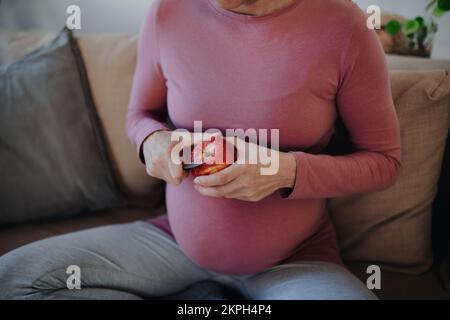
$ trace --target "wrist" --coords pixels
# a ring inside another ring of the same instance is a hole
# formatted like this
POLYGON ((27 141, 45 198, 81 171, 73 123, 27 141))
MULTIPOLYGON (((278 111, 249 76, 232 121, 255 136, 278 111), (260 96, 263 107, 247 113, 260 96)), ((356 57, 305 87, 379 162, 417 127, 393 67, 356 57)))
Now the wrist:
POLYGON ((280 188, 293 188, 295 185, 297 167, 297 163, 295 157, 292 153, 286 153, 280 152, 280 165, 279 169, 280 183, 281 184, 280 188))
POLYGON ((141 162, 145 164, 144 149, 147 144, 154 139, 149 139, 155 137, 155 135, 161 132, 165 131, 169 131, 170 130, 166 130, 162 129, 163 130, 159 130, 155 131, 147 136, 142 142, 139 149, 139 157, 141 161, 141 162))
POLYGON ((167 130, 161 129, 163 130, 159 130, 155 131, 149 135, 145 138, 142 144, 142 146, 146 146, 144 145, 151 143, 151 141, 158 137, 161 134, 165 132, 169 132, 169 130, 167 130))

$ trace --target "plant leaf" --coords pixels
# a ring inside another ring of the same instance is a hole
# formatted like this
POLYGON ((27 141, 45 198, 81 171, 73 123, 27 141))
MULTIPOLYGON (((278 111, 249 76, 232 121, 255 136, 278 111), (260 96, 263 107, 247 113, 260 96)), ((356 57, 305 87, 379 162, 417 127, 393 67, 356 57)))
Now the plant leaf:
POLYGON ((438 7, 436 7, 433 11, 433 15, 438 18, 443 16, 445 12, 445 11, 442 10, 438 7))
POLYGON ((450 0, 438 0, 438 6, 437 6, 440 10, 445 11, 450 11, 450 0))
POLYGON ((419 23, 415 20, 407 20, 404 25, 404 33, 408 35, 409 34, 415 33, 420 27, 419 23))
POLYGON ((423 27, 425 23, 424 18, 420 16, 416 17, 415 20, 419 23, 419 27, 423 27))
POLYGON ((402 27, 401 26, 400 22, 399 22, 396 20, 391 20, 386 24, 385 29, 387 33, 394 36, 395 35, 400 31, 402 27))

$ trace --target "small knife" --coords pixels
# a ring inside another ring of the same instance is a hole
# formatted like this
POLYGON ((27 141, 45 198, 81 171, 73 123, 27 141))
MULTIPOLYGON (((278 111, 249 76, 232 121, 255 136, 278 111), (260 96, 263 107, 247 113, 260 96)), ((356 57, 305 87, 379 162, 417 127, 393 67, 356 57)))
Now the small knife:
POLYGON ((182 166, 183 170, 190 170, 194 169, 203 165, 202 163, 198 164, 193 163, 191 164, 184 164, 183 162, 182 166))

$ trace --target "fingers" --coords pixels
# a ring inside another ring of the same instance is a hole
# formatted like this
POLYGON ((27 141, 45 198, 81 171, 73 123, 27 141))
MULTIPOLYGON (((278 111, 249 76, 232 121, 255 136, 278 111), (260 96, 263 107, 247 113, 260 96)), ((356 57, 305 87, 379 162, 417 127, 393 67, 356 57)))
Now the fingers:
POLYGON ((168 169, 170 175, 169 180, 171 180, 166 182, 176 185, 179 185, 182 181, 185 176, 183 169, 181 164, 175 164, 171 161, 169 159, 168 169))
POLYGON ((158 179, 161 179, 165 181, 170 184, 179 185, 182 181, 185 176, 185 173, 182 167, 181 163, 177 164, 173 162, 171 158, 167 156, 159 156, 152 158, 148 153, 146 156, 146 171, 148 175, 158 179))
POLYGON ((194 179, 195 184, 203 187, 207 187, 222 186, 227 184, 239 177, 243 171, 243 166, 238 164, 234 164, 223 170, 208 176, 201 176, 194 179))

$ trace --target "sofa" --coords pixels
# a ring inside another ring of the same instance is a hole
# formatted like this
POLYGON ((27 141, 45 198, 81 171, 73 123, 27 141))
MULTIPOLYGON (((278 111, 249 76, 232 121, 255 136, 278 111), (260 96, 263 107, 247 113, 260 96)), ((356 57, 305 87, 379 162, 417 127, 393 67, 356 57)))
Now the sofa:
MULTIPOLYGON (((41 220, 29 223, 14 224, 0 227, 0 255, 34 241, 79 230, 105 225, 123 223, 155 217, 165 212, 164 201, 164 183, 147 176, 144 167, 137 157, 135 147, 130 144, 125 134, 124 122, 135 63, 137 36, 132 34, 110 34, 108 35, 80 35, 77 39, 85 63, 91 91, 98 115, 102 135, 106 146, 105 153, 112 165, 115 179, 119 188, 125 199, 125 204, 119 208, 94 212, 87 212, 70 218, 41 220)), ((450 148, 446 148, 443 156, 442 167, 437 195, 433 193, 433 224, 428 227, 438 235, 431 234, 432 239, 441 242, 432 244, 426 254, 431 256, 431 250, 436 250, 434 262, 429 259, 424 267, 404 272, 398 268, 384 268, 382 263, 382 287, 374 292, 382 299, 450 299, 450 292, 445 289, 440 273, 442 264, 447 257, 448 232, 450 228, 448 207, 448 170, 450 170, 450 148)), ((450 70, 450 61, 410 58, 395 56, 387 56, 389 70, 450 70)), ((28 32, 16 33, 14 39, 16 47, 11 51, 2 53, 14 58, 33 50, 48 42, 55 34, 28 32)), ((344 256, 350 270, 365 283, 368 277, 366 266, 377 261, 377 255, 366 261, 349 253, 344 256)), ((448 130, 442 140, 447 140, 448 130)), ((394 92, 404 89, 393 88, 394 92)), ((334 206, 339 207, 343 203, 339 203, 334 206)), ((338 229, 341 224, 336 223, 338 229)))

